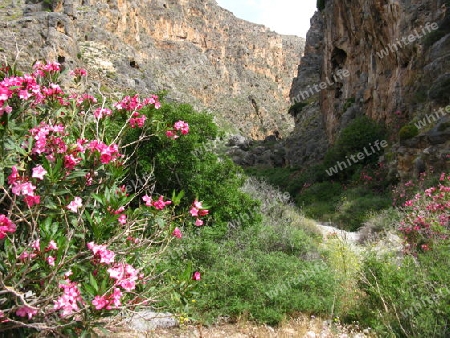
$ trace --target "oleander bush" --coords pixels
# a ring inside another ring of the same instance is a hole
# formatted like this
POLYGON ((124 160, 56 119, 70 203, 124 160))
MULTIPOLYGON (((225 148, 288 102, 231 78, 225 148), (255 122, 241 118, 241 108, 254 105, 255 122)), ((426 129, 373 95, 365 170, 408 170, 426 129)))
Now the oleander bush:
MULTIPOLYGON (((202 224, 210 216, 202 203, 194 199, 180 207, 182 194, 172 194, 172 200, 155 192, 153 181, 147 180, 141 188, 140 195, 128 193, 122 182, 126 176, 132 156, 143 143, 177 136, 182 140, 189 132, 189 124, 180 120, 168 126, 153 113, 161 107, 157 95, 142 98, 135 94, 112 102, 101 96, 95 97, 86 93, 67 93, 57 84, 61 70, 59 64, 36 62, 32 74, 23 74, 10 66, 3 66, 0 71, 0 332, 8 332, 13 336, 39 334, 56 334, 68 336, 85 336, 97 326, 105 326, 104 320, 125 312, 153 306, 163 293, 155 291, 155 263, 174 237, 182 237, 180 228, 202 224), (138 136, 133 142, 125 143, 125 136, 132 129, 138 136), (120 128, 113 129, 114 121, 122 121, 120 128), (153 132, 149 126, 159 126, 153 132)), ((71 72, 77 84, 88 74, 82 69, 76 69, 71 72)), ((200 278, 199 271, 192 270, 187 283, 193 283, 200 278)), ((168 295, 176 291, 172 288, 164 290, 168 295)))

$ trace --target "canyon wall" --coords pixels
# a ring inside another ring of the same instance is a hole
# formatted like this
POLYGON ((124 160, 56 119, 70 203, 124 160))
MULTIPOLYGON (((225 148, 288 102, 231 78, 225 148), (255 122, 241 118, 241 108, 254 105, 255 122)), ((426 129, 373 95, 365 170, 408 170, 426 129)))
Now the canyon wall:
POLYGON ((436 170, 449 169, 449 132, 447 128, 450 114, 444 114, 436 121, 432 121, 419 130, 419 135, 407 140, 398 140, 398 130, 405 124, 414 124, 430 117, 436 110, 450 105, 449 93, 450 85, 450 0, 327 0, 323 10, 316 13, 312 20, 312 26, 307 38, 304 56, 301 60, 297 76, 294 80, 290 95, 292 102, 302 102, 306 105, 296 116, 295 130, 288 143, 288 161, 291 166, 300 166, 322 158, 329 145, 333 144, 343 128, 357 116, 365 115, 387 126, 390 132, 390 158, 398 176, 403 177, 418 173, 431 166, 436 170), (321 140, 313 150, 307 134, 321 140), (328 83, 326 88, 318 91, 310 89, 322 82, 328 83), (348 72, 346 77, 341 75, 344 71, 348 72))
POLYGON ((87 67, 92 77, 91 86, 101 88, 103 93, 132 90, 144 93, 168 90, 168 99, 193 104, 196 108, 208 110, 214 114, 218 123, 234 132, 240 132, 257 139, 273 134, 287 135, 294 125, 293 119, 287 114, 289 106, 289 90, 304 48, 304 38, 280 35, 261 25, 254 24, 237 18, 230 12, 218 6, 214 0, 145 0, 58 0, 54 1, 20 0, 5 0, 0 10, 1 27, 5 37, 0 43, 0 56, 12 62, 16 59, 20 66, 29 68, 30 63, 38 59, 58 60, 70 69, 79 66, 87 67))

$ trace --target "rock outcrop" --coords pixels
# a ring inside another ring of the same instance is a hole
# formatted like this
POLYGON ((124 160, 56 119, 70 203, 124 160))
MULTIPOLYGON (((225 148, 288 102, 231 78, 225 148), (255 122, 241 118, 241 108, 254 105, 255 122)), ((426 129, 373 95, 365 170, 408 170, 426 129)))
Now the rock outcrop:
MULTIPOLYGON (((363 114, 389 127, 392 137, 390 144, 394 159, 393 165, 401 178, 409 176, 431 166, 449 169, 448 153, 450 137, 441 123, 445 117, 428 128, 422 129, 417 139, 398 143, 398 129, 404 124, 416 122, 437 109, 450 103, 448 92, 450 85, 450 2, 442 0, 391 0, 387 1, 373 0, 358 0, 350 2, 342 0, 328 0, 324 9, 314 15, 297 78, 292 82, 291 101, 309 103, 301 111, 297 121, 287 159, 291 166, 298 166, 309 161, 311 154, 309 139, 314 135, 321 139, 326 139, 328 144, 333 144, 342 129, 357 116, 363 114), (318 91, 311 90, 312 87, 333 78, 338 80, 318 91), (395 115, 398 110, 403 114, 404 120, 399 122, 395 115), (338 76, 345 71, 349 72, 347 77, 338 76), (306 96, 308 89, 311 94, 306 96)), ((323 156, 327 146, 314 142, 318 146, 314 161, 323 156)))
POLYGON ((299 59, 303 52, 304 40, 294 36, 283 36, 271 31, 264 26, 250 23, 234 17, 232 13, 218 6, 214 0, 144 0, 45 0, 4 0, 0 12, 3 39, 0 43, 0 57, 6 57, 10 62, 16 59, 22 67, 29 67, 30 63, 40 58, 58 60, 70 69, 77 66, 86 66, 94 78, 94 87, 102 88, 103 94, 125 89, 148 93, 167 89, 169 99, 191 103, 198 109, 204 109, 214 113, 219 123, 235 131, 239 131, 256 139, 260 139, 277 131, 284 136, 294 127, 293 119, 286 113, 290 105, 289 92, 299 59))

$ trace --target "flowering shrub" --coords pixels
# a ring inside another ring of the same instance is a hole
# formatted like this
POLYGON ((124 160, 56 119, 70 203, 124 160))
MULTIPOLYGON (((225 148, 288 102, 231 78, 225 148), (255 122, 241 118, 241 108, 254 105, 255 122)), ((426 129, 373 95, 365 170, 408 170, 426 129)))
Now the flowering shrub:
POLYGON ((405 218, 401 223, 400 230, 405 236, 406 242, 405 251, 411 253, 415 253, 418 251, 430 251, 436 242, 441 242, 449 239, 450 231, 450 175, 448 176, 443 172, 440 177, 440 182, 438 186, 425 189, 423 193, 417 193, 413 199, 406 201, 404 205, 406 212, 405 218))
MULTIPOLYGON (((182 238, 181 230, 176 225, 182 226, 185 219, 183 215, 175 215, 174 208, 181 203, 175 194, 172 202, 163 196, 155 196, 150 181, 141 189, 147 193, 144 197, 128 194, 122 183, 130 157, 124 155, 124 149, 136 149, 151 137, 166 137, 164 131, 147 135, 148 126, 161 124, 157 119, 141 112, 147 107, 159 108, 160 104, 156 95, 141 99, 138 95, 126 97, 112 105, 103 97, 97 97, 87 94, 68 94, 57 84, 60 68, 58 63, 45 63, 36 62, 32 74, 17 75, 9 66, 0 69, 0 323, 0 332, 18 328, 78 334, 95 326, 103 317, 140 306, 150 306, 157 299, 152 289, 154 261, 173 237, 182 238), (129 144, 123 144, 124 133, 130 129, 141 129, 141 137, 129 144), (116 135, 108 129, 111 120, 125 120, 116 135), (133 200, 136 208, 130 207, 133 200)), ((197 210, 195 225, 202 225, 200 218, 209 212, 196 200, 193 205, 197 210)), ((183 136, 189 133, 189 125, 179 120, 174 127, 183 136)), ((88 74, 81 68, 72 72, 76 82, 88 74)))

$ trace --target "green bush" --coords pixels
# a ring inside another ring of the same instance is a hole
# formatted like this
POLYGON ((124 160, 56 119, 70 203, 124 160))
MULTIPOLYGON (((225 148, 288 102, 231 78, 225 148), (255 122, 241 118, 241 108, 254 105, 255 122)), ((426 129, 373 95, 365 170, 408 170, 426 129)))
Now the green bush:
POLYGON ((333 275, 330 268, 319 260, 308 261, 299 258, 307 252, 312 255, 317 245, 299 227, 295 228, 284 226, 279 227, 275 226, 257 226, 245 229, 218 243, 203 240, 199 237, 186 238, 184 242, 195 248, 190 254, 195 265, 205 271, 202 284, 195 295, 195 306, 191 307, 191 316, 202 322, 211 323, 218 317, 228 316, 234 319, 246 314, 250 320, 276 325, 288 315, 300 312, 315 314, 326 314, 332 306, 333 300, 333 275), (283 232, 291 241, 285 241, 281 236, 283 232))
MULTIPOLYGON (((194 199, 201 196, 205 204, 214 216, 214 222, 208 224, 214 227, 206 230, 205 234, 221 237, 226 233, 228 223, 242 214, 250 214, 244 225, 249 226, 259 222, 258 214, 248 212, 257 207, 257 203, 239 189, 245 181, 243 171, 228 158, 221 158, 214 154, 211 142, 220 136, 217 126, 213 123, 211 115, 196 112, 190 105, 165 104, 158 110, 152 110, 147 113, 158 116, 163 122, 164 128, 172 126, 175 121, 180 120, 189 121, 190 133, 181 139, 172 140, 166 136, 145 144, 138 149, 135 155, 135 161, 131 165, 129 181, 144 177, 153 170, 156 183, 156 189, 159 193, 171 196, 173 191, 183 191, 187 198, 194 199)), ((142 136, 136 129, 128 134, 129 141, 135 140, 142 136)), ((156 124, 148 131, 148 135, 158 133, 161 126, 156 124)))
POLYGON ((357 154, 364 151, 365 148, 369 150, 370 156, 366 156, 356 164, 351 161, 352 165, 345 169, 340 171, 332 176, 333 181, 334 180, 346 181, 357 171, 363 166, 373 164, 377 162, 379 157, 383 154, 383 149, 375 153, 372 153, 371 146, 377 140, 380 142, 384 140, 386 136, 385 128, 380 125, 376 122, 365 116, 362 116, 355 119, 341 132, 336 142, 327 152, 325 156, 324 163, 325 167, 328 168, 336 166, 337 162, 347 162, 346 156, 356 155, 357 154))
POLYGON ((411 124, 409 124, 402 127, 399 132, 399 136, 400 140, 407 140, 412 138, 418 135, 419 134, 419 130, 418 129, 415 125, 411 124))
POLYGON ((433 251, 419 254, 416 258, 405 257, 399 265, 393 258, 388 256, 378 257, 374 254, 367 257, 363 266, 363 273, 359 283, 365 295, 361 300, 354 320, 359 320, 361 324, 373 327, 380 336, 411 337, 448 337, 450 333, 450 327, 448 321, 450 317, 450 292, 448 288, 450 281, 450 276, 447 271, 450 254, 447 244, 435 247, 433 251))

